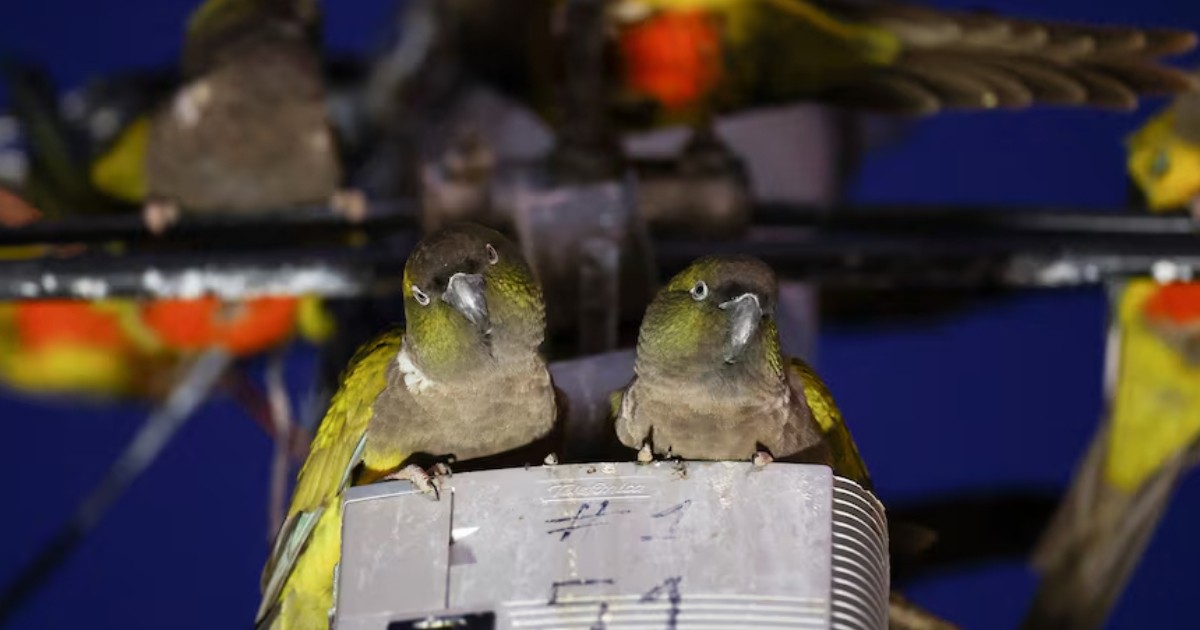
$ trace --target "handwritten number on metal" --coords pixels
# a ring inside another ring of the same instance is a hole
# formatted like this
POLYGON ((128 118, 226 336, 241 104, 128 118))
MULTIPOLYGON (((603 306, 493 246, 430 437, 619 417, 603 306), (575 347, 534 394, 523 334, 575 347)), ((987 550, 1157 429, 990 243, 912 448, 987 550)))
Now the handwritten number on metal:
POLYGON ((610 605, 606 602, 602 601, 599 606, 599 608, 595 622, 590 626, 588 630, 606 630, 606 623, 604 618, 608 611, 610 605))
POLYGON ((638 602, 643 603, 659 601, 665 593, 668 599, 669 605, 666 630, 675 630, 677 626, 681 600, 682 599, 679 587, 682 577, 676 576, 668 578, 642 595, 638 602))
POLYGON ((620 510, 608 511, 609 501, 604 499, 592 514, 592 504, 586 502, 581 504, 573 516, 545 520, 546 524, 556 524, 565 523, 564 526, 548 530, 547 534, 560 534, 560 541, 566 540, 575 530, 604 524, 608 522, 601 518, 607 515, 615 515, 628 514, 631 510, 620 510))
POLYGON ((583 587, 603 584, 604 585, 610 585, 614 584, 614 579, 573 579, 575 580, 557 581, 552 583, 551 593, 548 604, 552 606, 558 604, 559 600, 560 590, 567 587, 583 587))
POLYGON ((687 499, 680 503, 661 511, 651 514, 651 517, 655 519, 669 519, 669 524, 667 534, 662 536, 645 535, 641 536, 641 541, 646 541, 658 539, 672 539, 676 538, 677 529, 687 509, 691 504, 691 500, 687 499))

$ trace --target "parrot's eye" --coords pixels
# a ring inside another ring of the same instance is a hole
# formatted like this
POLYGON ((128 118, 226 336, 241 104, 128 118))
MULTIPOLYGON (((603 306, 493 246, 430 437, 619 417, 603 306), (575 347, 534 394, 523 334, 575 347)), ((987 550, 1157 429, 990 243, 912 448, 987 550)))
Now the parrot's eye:
POLYGON ((487 244, 486 249, 487 259, 489 263, 493 265, 499 262, 499 255, 495 248, 491 244, 487 244))
POLYGON ((1149 167, 1149 174, 1156 179, 1165 176, 1170 169, 1170 160, 1167 151, 1159 149, 1154 155, 1151 163, 1149 167))
POLYGON ((699 281, 691 288, 690 293, 694 300, 701 301, 708 297, 709 291, 707 284, 703 281, 699 281))
POLYGON ((415 299, 420 305, 424 306, 430 304, 430 297, 415 285, 412 285, 412 292, 415 299))

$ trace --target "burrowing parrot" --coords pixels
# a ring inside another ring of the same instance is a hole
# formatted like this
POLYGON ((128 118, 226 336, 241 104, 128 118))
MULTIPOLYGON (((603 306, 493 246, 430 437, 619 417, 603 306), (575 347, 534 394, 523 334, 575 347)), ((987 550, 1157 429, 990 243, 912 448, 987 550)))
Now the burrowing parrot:
POLYGON ((152 231, 164 230, 180 213, 256 213, 327 203, 352 218, 360 218, 365 209, 361 194, 339 190, 342 176, 335 139, 327 114, 319 49, 320 15, 316 0, 206 0, 189 18, 183 50, 182 69, 184 82, 170 99, 152 113, 131 123, 110 149, 92 165, 92 181, 105 192, 130 202, 145 202, 146 222, 152 231))
POLYGON ((614 401, 617 435, 624 445, 641 450, 641 459, 654 455, 709 460, 796 459, 828 464, 840 475, 870 486, 867 470, 828 390, 813 370, 799 359, 783 357, 773 316, 777 290, 774 272, 757 258, 720 256, 701 258, 670 280, 648 307, 639 332, 633 381, 614 401))
POLYGON ((407 478, 426 488, 430 481, 413 456, 450 457, 461 463, 537 445, 532 464, 552 452, 556 419, 556 396, 547 367, 538 350, 544 338, 544 307, 541 290, 516 246, 498 233, 482 227, 466 224, 445 228, 422 239, 407 261, 403 281, 406 329, 388 332, 363 347, 352 361, 318 431, 299 476, 288 515, 263 574, 263 600, 256 620, 261 628, 325 628, 333 601, 334 569, 340 557, 342 494, 347 486, 388 478, 407 478))

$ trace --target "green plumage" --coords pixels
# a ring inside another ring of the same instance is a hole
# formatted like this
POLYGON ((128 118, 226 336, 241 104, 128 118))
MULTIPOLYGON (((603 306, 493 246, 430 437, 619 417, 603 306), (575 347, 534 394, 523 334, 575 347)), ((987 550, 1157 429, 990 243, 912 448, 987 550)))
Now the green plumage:
POLYGON ((549 450, 520 454, 525 463, 537 463, 557 445, 538 442, 554 434, 556 412, 554 388, 539 349, 545 329, 541 292, 515 245, 494 231, 462 224, 431 234, 418 245, 405 267, 404 288, 407 331, 388 332, 359 351, 333 400, 301 471, 288 516, 263 575, 264 595, 258 618, 259 625, 277 628, 324 628, 333 599, 333 570, 340 556, 342 494, 347 485, 373 482, 403 468, 417 456, 460 462, 504 454, 535 442, 549 450))
POLYGON ((830 464, 837 473, 869 486, 869 476, 828 389, 811 369, 798 359, 784 360, 773 315, 776 304, 776 281, 772 270, 760 261, 743 257, 711 257, 698 260, 663 288, 648 309, 640 331, 633 382, 614 401, 617 434, 622 443, 634 449, 649 444, 655 454, 707 460, 748 460, 764 449, 777 459, 830 464))

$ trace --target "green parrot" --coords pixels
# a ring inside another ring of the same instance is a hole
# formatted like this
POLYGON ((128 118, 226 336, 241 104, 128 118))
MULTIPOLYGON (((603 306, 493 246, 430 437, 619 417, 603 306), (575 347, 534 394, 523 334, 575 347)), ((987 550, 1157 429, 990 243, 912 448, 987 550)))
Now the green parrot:
POLYGON ((263 574, 263 598, 256 620, 257 626, 281 629, 326 628, 333 601, 334 569, 340 557, 342 495, 346 487, 386 479, 409 479, 425 490, 433 488, 424 469, 414 463, 417 456, 466 464, 511 454, 527 463, 538 463, 556 448, 556 395, 547 366, 538 350, 544 338, 544 306, 541 290, 516 246, 496 231, 462 223, 436 232, 421 241, 408 259, 402 279, 407 330, 388 332, 361 348, 350 365, 311 446, 311 450, 299 474, 291 505, 263 574))
POLYGON ((634 380, 614 397, 617 436, 624 445, 640 450, 639 458, 644 460, 655 455, 707 460, 754 460, 761 464, 776 458, 828 464, 839 474, 870 488, 870 477, 828 389, 813 370, 800 359, 783 357, 773 313, 778 289, 774 273, 765 263, 750 257, 720 256, 701 258, 674 277, 657 295, 646 311, 638 337, 634 380))
POLYGON ((619 0, 612 5, 621 69, 620 85, 634 102, 640 101, 661 118, 689 120, 710 110, 729 111, 802 99, 816 99, 872 109, 927 115, 945 108, 986 109, 1020 109, 1036 103, 1133 109, 1141 95, 1180 91, 1194 84, 1183 72, 1161 65, 1160 57, 1189 50, 1197 43, 1194 34, 1180 30, 1067 24, 1035 21, 980 11, 957 11, 885 1, 837 0, 619 0))
POLYGON ((328 203, 351 218, 361 218, 366 208, 360 194, 339 190, 342 175, 335 137, 327 115, 318 40, 320 14, 315 0, 206 0, 189 18, 183 50, 182 67, 184 82, 171 97, 151 114, 130 124, 106 155, 94 162, 91 176, 96 185, 116 197, 145 205, 145 215, 150 230, 161 231, 170 225, 181 211, 201 214, 259 212, 328 203))
MULTIPOLYGON (((772 270, 763 261, 743 256, 713 256, 699 259, 665 285, 647 309, 638 338, 633 381, 611 399, 617 437, 623 445, 639 450, 639 461, 648 461, 655 455, 705 460, 751 460, 762 466, 777 458, 797 462, 827 464, 835 473, 869 490, 873 488, 871 477, 829 389, 811 367, 799 358, 783 356, 773 314, 777 300, 777 280, 772 270)), ((888 609, 892 627, 922 629, 955 627, 894 593, 888 609)), ((937 534, 915 523, 888 523, 892 554, 917 555, 933 544, 937 534)))
MULTIPOLYGON (((622 125, 631 128, 676 124, 703 125, 713 115, 811 99, 872 111, 925 115, 948 109, 1020 109, 1036 104, 1133 109, 1141 96, 1185 91, 1197 83, 1184 72, 1163 64, 1162 57, 1190 51, 1196 44, 1196 35, 1180 29, 1101 26, 1040 21, 982 11, 958 11, 880 0, 615 0, 609 3, 610 104, 622 125)), ((563 0, 516 0, 502 4, 480 0, 448 0, 446 22, 458 60, 471 73, 527 104, 553 122, 559 122, 550 86, 555 78, 569 75, 560 55, 563 0)))

